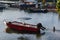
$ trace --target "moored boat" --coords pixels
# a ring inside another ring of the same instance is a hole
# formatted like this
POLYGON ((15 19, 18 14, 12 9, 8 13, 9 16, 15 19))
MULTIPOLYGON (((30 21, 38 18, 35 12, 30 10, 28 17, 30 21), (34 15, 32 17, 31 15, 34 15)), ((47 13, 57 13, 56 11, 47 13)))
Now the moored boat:
POLYGON ((29 24, 20 22, 14 21, 12 22, 6 22, 6 24, 9 28, 14 29, 20 32, 24 32, 33 33, 40 33, 40 29, 44 30, 45 29, 42 25, 41 23, 40 23, 36 25, 29 24))
POLYGON ((0 10, 7 9, 8 7, 8 5, 6 4, 0 3, 0 10))
POLYGON ((21 9, 19 10, 26 10, 28 8, 35 7, 35 4, 21 4, 19 8, 21 9))
POLYGON ((37 8, 31 8, 27 11, 30 13, 47 13, 49 11, 47 9, 43 9, 37 8))

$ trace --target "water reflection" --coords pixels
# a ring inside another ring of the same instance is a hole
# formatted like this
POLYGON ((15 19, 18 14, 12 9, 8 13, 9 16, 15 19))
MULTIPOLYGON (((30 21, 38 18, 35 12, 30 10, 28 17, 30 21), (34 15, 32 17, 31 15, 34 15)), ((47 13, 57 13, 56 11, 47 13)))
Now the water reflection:
MULTIPOLYGON (((9 28, 6 28, 5 32, 6 30, 6 33, 12 34, 11 33, 21 34, 24 35, 17 38, 19 40, 29 40, 29 37, 25 37, 24 34, 29 34, 31 33, 23 33, 9 28)), ((45 33, 45 32, 41 34, 34 34, 32 32, 31 35, 36 35, 36 37, 37 39, 46 34, 45 33)))
MULTIPOLYGON (((33 33, 25 32, 21 32, 10 28, 6 28, 6 33, 12 33, 23 34, 37 34, 37 33, 33 33)), ((40 34, 40 35, 44 35, 45 33, 44 31, 43 33, 38 33, 38 36, 40 34)))
POLYGON ((20 19, 25 20, 29 20, 33 18, 25 17, 21 17, 23 18, 17 18, 20 19))
POLYGON ((58 18, 60 21, 60 15, 59 13, 58 18))
POLYGON ((19 34, 21 32, 8 28, 7 27, 5 31, 7 32, 5 33, 11 33, 9 34, 14 33, 19 34))
POLYGON ((3 12, 3 10, 0 10, 0 12, 3 12))
POLYGON ((29 40, 28 37, 18 37, 20 38, 16 38, 19 40, 29 40))

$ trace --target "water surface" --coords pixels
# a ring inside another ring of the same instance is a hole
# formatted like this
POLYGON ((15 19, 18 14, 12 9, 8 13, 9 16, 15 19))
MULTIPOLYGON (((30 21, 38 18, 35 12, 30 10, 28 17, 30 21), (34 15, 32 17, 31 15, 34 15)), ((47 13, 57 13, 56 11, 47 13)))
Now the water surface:
POLYGON ((59 32, 60 28, 60 15, 59 17, 58 13, 51 12, 45 13, 29 13, 22 11, 18 9, 6 9, 8 10, 3 10, 3 12, 0 12, 0 40, 60 40, 60 30, 59 32), (41 24, 49 30, 46 30, 44 35, 41 35, 39 36, 35 34, 22 34, 18 33, 20 34, 16 33, 12 32, 14 33, 7 33, 6 30, 7 27, 4 23, 5 18, 7 20, 14 21, 12 20, 16 21, 20 21, 32 24, 36 24, 35 25, 40 22, 41 23, 43 23, 41 24), (17 18, 21 18, 22 17, 28 17, 33 19, 27 20, 22 20, 17 18), (53 32, 52 30, 55 25, 57 31, 53 32))

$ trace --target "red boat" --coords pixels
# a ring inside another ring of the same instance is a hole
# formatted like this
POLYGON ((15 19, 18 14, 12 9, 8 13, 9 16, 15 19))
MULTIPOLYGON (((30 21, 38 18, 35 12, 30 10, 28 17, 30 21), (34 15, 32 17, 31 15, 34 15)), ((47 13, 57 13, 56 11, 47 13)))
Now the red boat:
POLYGON ((20 22, 14 21, 12 22, 6 22, 6 23, 8 27, 9 28, 14 29, 20 32, 24 32, 33 33, 40 33, 40 29, 44 30, 46 28, 42 27, 41 23, 36 25, 29 24, 20 22))

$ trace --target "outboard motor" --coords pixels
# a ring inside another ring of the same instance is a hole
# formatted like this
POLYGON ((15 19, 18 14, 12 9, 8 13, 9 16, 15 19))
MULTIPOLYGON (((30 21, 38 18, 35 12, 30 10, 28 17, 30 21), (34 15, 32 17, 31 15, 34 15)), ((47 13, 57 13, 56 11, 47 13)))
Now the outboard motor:
POLYGON ((11 24, 11 22, 8 23, 11 24))
POLYGON ((37 24, 38 32, 39 33, 40 33, 40 29, 44 30, 45 29, 47 28, 43 27, 41 23, 39 23, 37 24))

